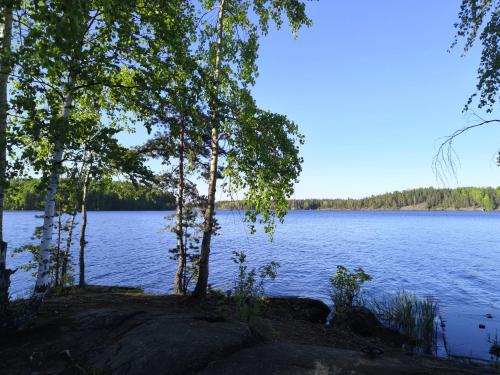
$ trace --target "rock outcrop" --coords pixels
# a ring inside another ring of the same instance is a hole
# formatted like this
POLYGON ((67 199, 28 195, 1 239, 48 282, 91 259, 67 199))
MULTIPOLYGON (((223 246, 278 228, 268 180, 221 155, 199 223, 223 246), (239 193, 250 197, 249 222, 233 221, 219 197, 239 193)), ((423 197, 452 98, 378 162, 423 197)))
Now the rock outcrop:
MULTIPOLYGON (((409 356, 396 347, 385 346, 385 353, 377 357, 364 353, 361 349, 366 345, 387 345, 377 337, 366 339, 352 332, 323 324, 329 310, 323 303, 312 300, 288 298, 270 299, 265 316, 252 318, 249 322, 238 322, 229 301, 207 300, 201 303, 174 296, 152 296, 133 289, 91 287, 84 291, 74 291, 65 295, 49 297, 43 306, 40 315, 31 327, 10 337, 0 336, 0 371, 1 375, 20 374, 117 374, 121 375, 180 374, 259 374, 437 374, 495 374, 494 369, 463 364, 415 355, 409 356)), ((365 328, 379 327, 373 320, 368 327, 362 327, 360 332, 365 333, 365 328)), ((363 318, 358 314, 355 321, 363 318)))

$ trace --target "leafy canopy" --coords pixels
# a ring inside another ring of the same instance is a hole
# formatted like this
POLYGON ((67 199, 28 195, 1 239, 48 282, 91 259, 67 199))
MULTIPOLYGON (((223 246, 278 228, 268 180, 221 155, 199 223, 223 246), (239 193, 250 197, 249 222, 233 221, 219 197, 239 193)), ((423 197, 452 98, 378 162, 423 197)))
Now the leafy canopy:
POLYGON ((464 53, 468 52, 479 37, 482 47, 481 59, 478 71, 478 82, 476 86, 476 91, 471 95, 466 104, 464 110, 468 110, 474 98, 479 94, 479 99, 478 108, 484 108, 489 112, 493 111, 494 105, 498 98, 500 82, 500 53, 499 49, 500 41, 500 3, 496 0, 462 0, 460 11, 458 17, 459 18, 455 25, 456 31, 456 35, 451 48, 456 46, 459 39, 463 38, 465 40, 464 47, 464 53))

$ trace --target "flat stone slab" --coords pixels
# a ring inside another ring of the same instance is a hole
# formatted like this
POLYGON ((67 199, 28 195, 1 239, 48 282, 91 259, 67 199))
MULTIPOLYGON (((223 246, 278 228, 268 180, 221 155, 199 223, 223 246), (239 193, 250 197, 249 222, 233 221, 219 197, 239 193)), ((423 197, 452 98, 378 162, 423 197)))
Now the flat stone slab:
POLYGON ((228 356, 242 349, 253 340, 248 326, 237 322, 208 321, 202 317, 198 318, 193 316, 152 314, 139 316, 135 324, 133 317, 113 332, 112 344, 93 354, 90 361, 92 369, 100 371, 123 375, 128 374, 146 375, 153 374, 182 374, 203 369, 211 361, 228 356))

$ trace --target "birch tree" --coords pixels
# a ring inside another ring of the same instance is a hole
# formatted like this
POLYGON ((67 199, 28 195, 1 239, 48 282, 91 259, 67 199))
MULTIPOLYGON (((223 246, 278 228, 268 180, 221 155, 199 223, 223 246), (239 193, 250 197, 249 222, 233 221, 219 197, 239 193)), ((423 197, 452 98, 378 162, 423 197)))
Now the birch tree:
MULTIPOLYGON (((86 166, 86 168, 83 180, 82 202, 81 207, 81 214, 82 218, 81 225, 79 247, 79 281, 78 286, 81 288, 85 287, 85 254, 86 238, 87 216, 87 209, 88 193, 90 182, 90 166, 86 166)), ((89 163, 90 164, 92 163, 91 159, 89 163)))
MULTIPOLYGON (((142 121, 150 131, 159 122, 169 122, 170 102, 180 94, 175 83, 186 79, 187 75, 182 69, 189 70, 190 62, 186 61, 187 51, 190 46, 194 21, 192 15, 192 5, 188 2, 180 0, 155 0, 153 1, 137 1, 133 10, 133 16, 138 24, 128 35, 133 39, 129 41, 129 48, 123 50, 127 67, 118 79, 127 78, 129 83, 126 91, 110 91, 105 103, 100 103, 100 107, 109 108, 118 105, 130 112, 134 113, 133 118, 128 116, 127 120, 142 121)), ((82 218, 79 249, 79 287, 85 287, 85 256, 87 217, 87 193, 93 181, 121 176, 135 183, 149 184, 155 181, 153 174, 144 164, 144 157, 139 153, 119 145, 113 135, 104 133, 101 137, 92 137, 86 144, 86 149, 90 156, 83 173, 81 206, 82 218)), ((109 125, 105 128, 100 126, 98 132, 107 129, 109 134, 109 125)), ((89 101, 85 108, 93 107, 93 102, 89 101)), ((122 131, 129 126, 116 125, 122 131)))
MULTIPOLYGON (((224 138, 229 139, 239 134, 250 134, 238 130, 239 120, 232 111, 235 107, 233 103, 249 102, 250 95, 246 88, 254 83, 257 72, 256 63, 259 37, 268 33, 270 21, 279 28, 286 17, 294 34, 304 25, 312 24, 305 14, 305 4, 299 0, 280 1, 256 0, 252 1, 236 0, 208 0, 202 2, 206 12, 215 11, 217 13, 215 26, 208 21, 204 20, 199 43, 199 54, 205 56, 205 66, 213 78, 207 81, 210 85, 207 89, 208 100, 210 112, 211 146, 208 181, 207 204, 204 213, 204 226, 199 265, 199 275, 194 294, 202 298, 206 293, 208 282, 211 240, 214 229, 215 199, 218 178, 222 169, 220 164, 221 142, 224 138), (223 131, 226 126, 228 132, 223 131)), ((289 186, 275 186, 274 194, 263 194, 252 189, 261 190, 267 181, 259 180, 257 184, 253 183, 248 186, 243 181, 237 185, 246 189, 257 205, 253 213, 247 217, 251 220, 262 214, 265 222, 272 226, 274 213, 281 217, 284 213, 283 209, 272 211, 269 204, 264 204, 262 200, 289 194, 289 186)), ((234 166, 229 163, 237 159, 230 157, 225 171, 230 171, 234 166)), ((263 167, 272 166, 271 159, 263 160, 263 167)), ((245 106, 247 110, 256 110, 255 105, 245 106)), ((270 204, 281 204, 281 199, 270 204)), ((277 155, 277 157, 286 159, 286 155, 277 155)), ((295 153, 297 149, 286 147, 290 150, 295 153)), ((296 177, 291 175, 290 182, 296 177)), ((252 115, 246 114, 247 120, 252 115)), ((236 172, 231 172, 234 178, 236 172)), ((239 177, 249 175, 245 173, 239 177)))
MULTIPOLYGON (((113 1, 53 0, 43 4, 26 2, 24 6, 18 56, 19 65, 16 70, 15 95, 13 102, 19 118, 13 130, 21 150, 21 157, 29 161, 34 170, 42 173, 46 186, 45 206, 38 272, 32 300, 34 311, 42 300, 50 285, 50 251, 53 233, 56 196, 60 177, 64 170, 65 155, 84 139, 81 135, 87 123, 78 116, 85 111, 85 104, 91 101, 100 105, 113 104, 120 108, 117 103, 110 103, 108 97, 113 89, 127 87, 125 53, 131 46, 131 39, 140 29, 133 18, 135 1, 113 1)), ((112 117, 113 109, 106 114, 112 117)))
POLYGON ((3 220, 5 190, 7 186, 6 170, 7 168, 7 127, 8 97, 8 86, 11 61, 10 63, 13 16, 13 4, 6 2, 0 6, 0 317, 6 313, 9 299, 10 276, 14 272, 6 268, 7 244, 4 239, 3 220))

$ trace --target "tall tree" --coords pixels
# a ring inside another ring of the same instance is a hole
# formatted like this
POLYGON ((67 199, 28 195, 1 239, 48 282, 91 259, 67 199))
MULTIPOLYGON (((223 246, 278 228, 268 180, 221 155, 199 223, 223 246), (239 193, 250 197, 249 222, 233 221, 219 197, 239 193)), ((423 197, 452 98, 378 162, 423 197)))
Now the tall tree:
MULTIPOLYGON (((206 10, 217 10, 217 14, 215 27, 205 20, 200 40, 200 48, 205 50, 207 71, 213 73, 213 79, 209 80, 208 99, 211 116, 210 122, 211 132, 211 152, 208 185, 207 204, 204 214, 204 229, 201 248, 198 279, 194 293, 200 297, 205 296, 208 284, 210 247, 214 228, 215 198, 220 166, 220 139, 226 135, 221 128, 232 119, 230 102, 240 102, 239 96, 248 104, 249 91, 240 89, 253 84, 257 73, 256 62, 259 36, 267 33, 269 29, 269 22, 274 21, 278 28, 283 24, 283 13, 288 19, 292 30, 295 34, 300 27, 311 23, 305 13, 305 4, 298 0, 282 1, 256 0, 252 1, 236 0, 220 0, 217 5, 213 0, 202 1, 206 10), (239 37, 246 34, 245 39, 239 37)), ((268 210, 268 206, 264 205, 262 210, 258 209, 248 218, 255 219, 258 214, 263 213, 266 222, 274 215, 268 210)), ((257 200, 273 198, 253 194, 257 200)), ((256 110, 255 105, 250 105, 246 109, 256 110)), ((287 190, 284 185, 281 193, 285 194, 287 190)), ((228 135, 234 137, 237 131, 228 135)), ((249 186, 250 190, 258 185, 249 186)), ((234 167, 228 164, 228 170, 234 167)), ((246 118, 253 117, 247 113, 246 118)), ((240 187, 247 186, 241 182, 240 187)), ((233 161, 237 158, 232 158, 228 161, 233 161)))
POLYGON ((40 249, 40 260, 32 302, 35 311, 50 286, 50 251, 54 225, 55 203, 60 177, 64 170, 67 153, 85 140, 83 135, 89 120, 86 109, 89 102, 101 107, 108 106, 105 115, 112 118, 116 111, 112 106, 122 110, 119 103, 110 101, 112 91, 118 88, 128 87, 129 77, 126 70, 127 53, 140 29, 133 16, 137 3, 133 1, 114 1, 53 0, 44 2, 24 2, 21 39, 18 57, 19 65, 16 70, 16 95, 13 102, 20 118, 13 130, 22 151, 20 156, 29 162, 34 170, 43 173, 47 189, 44 207, 44 219, 40 249))
POLYGON ((10 63, 13 16, 13 4, 7 1, 2 3, 0 7, 0 316, 6 313, 9 296, 8 292, 10 284, 10 277, 13 271, 6 268, 7 244, 4 239, 3 221, 4 205, 4 197, 7 184, 6 172, 7 166, 7 123, 8 101, 8 86, 11 61, 10 63))
POLYGON ((90 184, 91 177, 92 155, 90 155, 86 163, 85 167, 83 180, 82 187, 83 188, 82 192, 81 215, 82 216, 81 221, 80 237, 79 246, 79 281, 78 286, 81 288, 85 287, 86 283, 85 278, 85 253, 86 239, 87 217, 87 212, 88 192, 90 184))
POLYGON ((198 195, 194 185, 188 180, 194 175, 199 175, 205 168, 202 160, 206 153, 205 121, 202 77, 197 60, 198 56, 191 51, 196 40, 196 24, 194 16, 194 5, 189 1, 178 7, 173 17, 179 20, 181 33, 174 40, 165 25, 168 20, 174 3, 170 2, 170 7, 163 6, 159 12, 154 12, 155 3, 147 16, 153 38, 148 40, 149 49, 143 56, 143 65, 148 67, 138 79, 143 84, 131 99, 135 107, 135 112, 150 132, 155 131, 154 137, 139 149, 148 156, 161 159, 168 170, 160 176, 161 187, 176 195, 176 203, 175 228, 173 228, 177 241, 174 258, 178 260, 178 268, 174 282, 174 292, 179 293, 186 293, 185 274, 188 255, 185 240, 187 227, 186 218, 191 218, 196 211, 187 207, 197 203, 198 195))
POLYGON ((178 95, 159 95, 157 99, 160 105, 154 107, 154 113, 148 120, 156 122, 160 125, 154 137, 141 147, 140 151, 152 157, 161 159, 163 164, 171 169, 159 176, 159 183, 165 191, 172 192, 176 198, 176 213, 174 218, 175 224, 171 229, 176 236, 176 245, 174 259, 178 260, 178 266, 174 281, 174 294, 185 294, 187 290, 187 280, 186 273, 188 266, 189 250, 193 250, 186 242, 187 231, 194 229, 193 225, 202 199, 198 194, 195 184, 191 181, 192 177, 199 178, 206 173, 207 167, 204 160, 208 154, 209 144, 209 139, 204 132, 206 116, 201 108, 200 91, 196 88, 198 80, 195 73, 191 72, 187 75, 181 75, 175 90, 178 95))
POLYGON ((212 112, 211 127, 211 153, 208 183, 207 205, 205 209, 204 218, 204 226, 199 264, 198 278, 195 289, 194 294, 198 296, 205 296, 208 284, 209 266, 209 259, 211 240, 214 225, 213 224, 215 211, 215 198, 218 168, 219 150, 219 112, 217 107, 218 95, 220 88, 221 66, 222 61, 224 28, 227 0, 221 0, 219 6, 216 28, 216 38, 214 69, 214 91, 210 106, 212 112))

